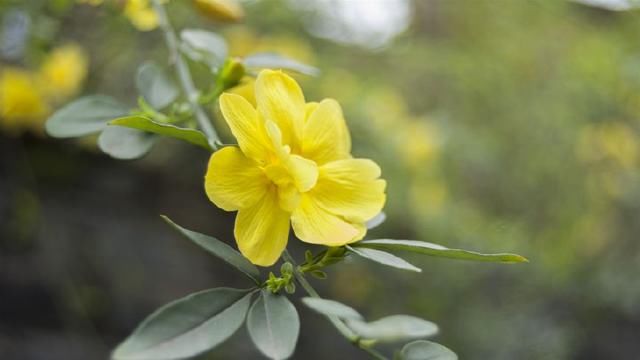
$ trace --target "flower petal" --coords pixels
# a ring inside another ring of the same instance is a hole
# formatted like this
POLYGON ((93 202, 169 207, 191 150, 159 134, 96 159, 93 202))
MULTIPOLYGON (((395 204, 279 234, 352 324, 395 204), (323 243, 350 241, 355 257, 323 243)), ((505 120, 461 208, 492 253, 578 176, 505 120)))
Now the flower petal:
POLYGON ((217 206, 227 211, 233 211, 251 206, 260 200, 268 189, 269 185, 269 181, 260 168, 257 163, 245 156, 240 149, 234 146, 229 146, 221 149, 212 154, 205 177, 205 191, 210 200, 217 206))
POLYGON ((297 237, 301 240, 308 243, 325 245, 330 246, 339 246, 357 241, 363 238, 366 232, 365 226, 360 223, 351 223, 327 211, 320 206, 310 194, 303 194, 300 204, 292 214, 291 220, 294 231, 297 237))
POLYGON ((265 161, 271 150, 271 144, 267 137, 263 122, 258 113, 248 101, 240 95, 228 93, 225 93, 220 96, 220 106, 222 114, 225 119, 244 154, 249 157, 261 163, 265 161))
POLYGON ((275 155, 278 161, 266 167, 265 170, 271 180, 278 185, 284 185, 288 182, 292 182, 300 192, 305 192, 311 189, 316 183, 318 176, 318 168, 315 162, 297 155, 291 155, 289 146, 282 144, 282 133, 279 128, 274 122, 267 120, 265 125, 268 136, 271 140, 275 155))
POLYGON ((282 210, 279 206, 275 187, 272 187, 254 206, 244 209, 240 209, 236 218, 234 233, 239 249, 244 256, 254 264, 262 266, 269 266, 274 264, 278 259, 285 248, 287 243, 289 231, 289 213, 282 210))
POLYGON ((331 213, 341 216, 353 222, 365 222, 378 214, 382 209, 386 199, 385 192, 386 184, 385 180, 379 179, 380 169, 376 163, 367 159, 346 159, 328 163, 320 167, 320 173, 316 186, 309 192, 316 200, 320 206, 331 213))
POLYGON ((311 105, 307 105, 308 117, 304 125, 302 148, 302 153, 305 157, 313 160, 320 165, 332 161, 349 158, 351 149, 351 144, 350 135, 340 106, 334 99, 325 99, 316 106, 311 105))
POLYGON ((264 70, 259 73, 256 81, 255 94, 258 111, 261 113, 265 120, 270 120, 276 123, 282 132, 283 138, 283 143, 290 146, 294 151, 298 151, 300 142, 302 135, 305 112, 305 102, 303 93, 296 81, 292 78, 280 71, 264 70))

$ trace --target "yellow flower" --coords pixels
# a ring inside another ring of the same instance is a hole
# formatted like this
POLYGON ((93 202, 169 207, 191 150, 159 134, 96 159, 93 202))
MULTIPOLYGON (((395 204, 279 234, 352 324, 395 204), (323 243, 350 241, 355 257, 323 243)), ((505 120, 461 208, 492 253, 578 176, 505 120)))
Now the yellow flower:
POLYGON ((236 22, 244 18, 244 11, 240 4, 234 0, 194 0, 195 5, 204 15, 213 20, 225 22, 236 22))
POLYGON ((269 266, 276 262, 286 246, 291 222, 296 237, 305 242, 336 247, 363 239, 366 232, 365 222, 380 212, 384 204, 386 182, 380 178, 380 167, 370 159, 352 159, 350 136, 339 105, 335 100, 326 99, 318 103, 305 103, 304 95, 295 80, 280 71, 264 70, 259 74, 255 84, 256 108, 240 95, 225 93, 220 98, 221 111, 239 145, 226 147, 211 155, 205 179, 205 190, 210 200, 225 211, 238 211, 234 233, 240 251, 254 264, 269 266))
POLYGON ((16 68, 5 68, 0 71, 0 124, 6 129, 13 132, 17 132, 28 128, 38 130, 41 128, 42 121, 49 111, 49 108, 43 95, 37 87, 37 82, 34 76, 29 72, 16 68))
POLYGON ((48 96, 57 99, 62 99, 67 98, 76 94, 80 88, 87 74, 88 66, 88 60, 83 50, 78 45, 66 45, 54 50, 45 60, 40 69, 40 76, 44 90, 48 96))
POLYGON ((150 0, 127 0, 124 9, 124 14, 138 30, 145 31, 153 30, 158 27, 159 21, 157 14, 151 6, 150 0))

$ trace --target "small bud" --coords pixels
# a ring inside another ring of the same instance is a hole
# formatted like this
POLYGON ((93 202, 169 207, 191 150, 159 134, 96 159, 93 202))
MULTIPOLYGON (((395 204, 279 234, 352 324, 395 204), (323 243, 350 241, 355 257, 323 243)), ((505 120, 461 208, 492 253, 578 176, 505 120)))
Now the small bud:
POLYGON ((293 272, 293 266, 290 262, 287 262, 283 263, 280 270, 282 275, 291 275, 293 272))
POLYGON ((228 58, 225 62, 218 76, 218 81, 219 85, 225 90, 238 85, 245 74, 245 68, 243 64, 241 59, 237 58, 228 58))
POLYGON ((295 283, 291 282, 290 282, 285 285, 285 290, 288 294, 292 294, 294 293, 296 288, 295 283))
POLYGON ((311 251, 310 250, 306 250, 305 253, 305 260, 307 264, 311 264, 313 261, 313 255, 311 251))
POLYGON ((311 275, 318 279, 325 279, 327 278, 327 274, 323 271, 319 270, 313 270, 311 273, 311 275))
POLYGON ((244 18, 244 11, 240 4, 234 0, 194 0, 194 4, 200 12, 211 20, 223 22, 238 22, 244 18))

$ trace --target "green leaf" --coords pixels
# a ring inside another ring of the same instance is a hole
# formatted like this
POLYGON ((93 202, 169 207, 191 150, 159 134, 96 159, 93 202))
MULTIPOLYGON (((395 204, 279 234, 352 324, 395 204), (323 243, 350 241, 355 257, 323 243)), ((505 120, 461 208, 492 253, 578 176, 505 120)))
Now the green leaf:
POLYGON ((350 319, 346 320, 347 325, 357 334, 362 338, 383 341, 392 341, 415 338, 422 338, 435 335, 438 331, 437 325, 431 322, 415 317, 407 315, 393 315, 370 322, 366 322, 359 320, 350 319))
POLYGON ((213 151, 205 134, 198 130, 187 128, 181 128, 171 124, 157 122, 147 117, 139 115, 134 115, 116 119, 109 122, 109 124, 131 128, 147 132, 179 139, 204 148, 210 151, 213 151))
POLYGON ((183 43, 182 49, 188 57, 195 61, 203 62, 214 68, 221 66, 224 62, 227 56, 228 51, 226 41, 220 36, 215 33, 209 31, 197 29, 186 29, 181 32, 180 36, 183 43))
POLYGON ((383 223, 386 219, 386 215, 385 213, 381 211, 380 213, 365 223, 368 230, 370 230, 377 227, 383 223))
POLYGON ((323 315, 330 316, 335 316, 342 319, 348 319, 363 320, 362 316, 354 309, 348 306, 343 304, 336 301, 326 299, 310 297, 306 297, 301 300, 306 306, 319 313, 323 315))
POLYGON ((287 70, 307 75, 318 76, 320 73, 319 69, 275 53, 256 53, 245 58, 243 62, 247 68, 256 69, 262 69, 266 68, 271 69, 278 69, 287 70))
POLYGON ((175 84, 164 71, 161 67, 153 63, 145 63, 139 67, 136 78, 136 86, 138 91, 151 106, 156 109, 162 109, 174 101, 178 97, 179 92, 175 84))
POLYGON ((251 338, 260 351, 265 355, 271 359, 284 359, 288 358, 292 355, 295 348, 299 333, 300 322, 297 312, 293 304, 284 295, 276 295, 267 290, 263 290, 260 297, 256 300, 249 311, 247 322, 248 330, 251 338))
POLYGON ((157 139, 155 135, 128 128, 116 126, 109 126, 101 133, 98 139, 98 145, 103 152, 117 159, 121 159, 126 160, 139 158, 145 155, 151 148, 157 139))
POLYGON ((424 340, 418 340, 407 344, 403 347, 400 353, 400 360, 457 360, 458 358, 454 352, 442 345, 432 342, 424 340))
POLYGON ((405 260, 394 255, 383 251, 362 247, 358 247, 346 246, 350 251, 360 256, 378 263, 389 266, 404 270, 419 272, 421 272, 421 269, 411 264, 405 260))
POLYGON ((68 104, 57 111, 47 120, 45 127, 47 134, 53 137, 64 138, 83 136, 98 132, 104 129, 109 121, 115 118, 123 116, 129 112, 129 108, 116 100, 110 97, 102 95, 93 95, 83 97, 68 104))
POLYGON ((410 240, 375 239, 377 240, 365 240, 352 245, 361 248, 366 248, 386 250, 401 250, 434 256, 442 257, 465 260, 470 260, 490 262, 515 263, 528 262, 525 257, 515 254, 508 253, 484 254, 476 252, 457 249, 452 249, 439 245, 422 241, 410 240))
POLYGON ((164 220, 181 234, 203 248, 210 253, 238 269, 258 284, 260 283, 259 275, 260 275, 258 268, 247 260, 245 257, 228 245, 212 237, 186 229, 175 223, 166 216, 161 215, 162 219, 164 220))
POLYGON ((172 302, 160 308, 141 323, 138 327, 112 354, 113 360, 136 360, 181 359, 194 356, 211 349, 221 343, 235 333, 244 321, 249 307, 252 290, 242 290, 226 288, 218 288, 195 293, 181 299, 172 302))

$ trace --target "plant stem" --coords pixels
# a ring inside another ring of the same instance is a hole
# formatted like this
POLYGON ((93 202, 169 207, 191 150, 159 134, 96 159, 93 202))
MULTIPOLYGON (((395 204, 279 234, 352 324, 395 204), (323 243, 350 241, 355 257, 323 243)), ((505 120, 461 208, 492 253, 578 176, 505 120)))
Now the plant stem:
POLYGON ((210 119, 200 105, 198 100, 199 94, 194 84, 188 67, 178 47, 178 39, 170 23, 164 7, 159 0, 152 0, 154 9, 157 14, 160 28, 163 30, 167 47, 172 58, 179 79, 183 90, 191 107, 200 127, 206 135, 212 148, 217 150, 220 143, 220 140, 214 127, 210 119))
MULTIPOLYGON (((352 331, 342 320, 334 316, 328 316, 330 321, 342 336, 344 336, 348 341, 371 355, 373 359, 384 360, 388 359, 384 356, 377 351, 369 347, 363 345, 359 336, 352 331)), ((317 292, 307 280, 303 273, 299 271, 298 267, 293 258, 285 248, 283 255, 284 259, 294 265, 294 275, 296 279, 304 289, 311 297, 320 298, 319 294, 317 292)))

